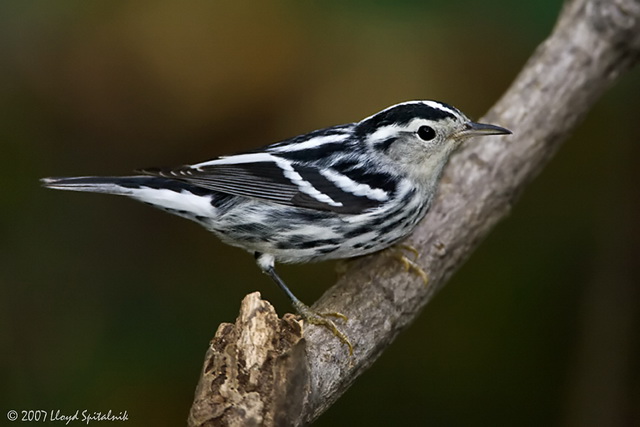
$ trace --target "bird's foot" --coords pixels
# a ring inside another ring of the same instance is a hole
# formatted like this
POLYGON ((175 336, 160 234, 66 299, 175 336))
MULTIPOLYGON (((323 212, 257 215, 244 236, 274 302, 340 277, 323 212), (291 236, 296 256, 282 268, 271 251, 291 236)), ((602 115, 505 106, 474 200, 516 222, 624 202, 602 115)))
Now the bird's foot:
POLYGON ((410 245, 406 244, 400 244, 391 248, 392 253, 394 258, 398 260, 404 265, 405 271, 409 272, 410 271, 417 275, 422 279, 425 286, 429 283, 429 278, 427 274, 421 266, 416 263, 416 261, 420 254, 418 250, 414 247, 410 245), (403 251, 411 252, 414 256, 414 259, 412 260, 407 257, 403 251))
POLYGON ((322 326, 328 329, 343 343, 348 347, 349 355, 353 357, 353 346, 345 334, 337 328, 333 321, 326 317, 336 317, 346 322, 348 319, 344 314, 336 312, 326 312, 320 313, 313 310, 308 306, 298 300, 297 302, 293 304, 295 309, 302 318, 302 319, 311 324, 322 326))

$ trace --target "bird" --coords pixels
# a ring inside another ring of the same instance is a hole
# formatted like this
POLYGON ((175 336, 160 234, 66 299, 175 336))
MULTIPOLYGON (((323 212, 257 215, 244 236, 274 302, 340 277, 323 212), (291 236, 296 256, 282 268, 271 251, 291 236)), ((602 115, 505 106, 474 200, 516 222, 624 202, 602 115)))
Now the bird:
POLYGON ((254 255, 258 267, 283 290, 302 319, 329 329, 354 353, 351 342, 329 317, 347 318, 339 313, 318 313, 299 300, 275 271, 275 263, 300 263, 357 257, 377 252, 398 244, 411 233, 430 208, 444 168, 453 152, 467 139, 476 136, 512 134, 510 130, 500 126, 472 121, 458 109, 446 103, 432 100, 416 100, 395 104, 359 121, 320 129, 256 149, 179 167, 142 169, 129 176, 91 176, 42 178, 43 186, 53 189, 123 195, 199 223, 225 243, 245 250, 254 255))

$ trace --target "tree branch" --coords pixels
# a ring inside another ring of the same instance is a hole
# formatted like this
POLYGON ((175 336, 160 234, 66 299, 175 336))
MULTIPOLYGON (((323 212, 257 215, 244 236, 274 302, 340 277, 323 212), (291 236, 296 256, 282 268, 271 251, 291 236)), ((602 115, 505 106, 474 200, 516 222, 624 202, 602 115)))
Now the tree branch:
POLYGON ((515 81, 502 98, 487 114, 483 121, 500 124, 514 131, 511 138, 486 138, 480 143, 469 142, 452 158, 440 185, 439 195, 427 216, 407 242, 421 252, 417 262, 428 272, 429 284, 425 286, 422 279, 405 271, 385 253, 351 261, 349 270, 313 307, 320 311, 339 311, 351 319, 341 327, 354 345, 355 353, 351 358, 341 342, 323 328, 307 326, 302 339, 292 316, 279 321, 270 305, 254 293, 245 298, 236 326, 222 324, 206 355, 203 371, 189 419, 190 425, 304 425, 314 420, 345 392, 350 385, 417 316, 426 304, 460 266, 499 220, 505 217, 523 189, 539 172, 604 91, 640 59, 640 3, 636 0, 568 0, 551 36, 539 46, 515 81), (258 323, 246 322, 251 317, 258 323))

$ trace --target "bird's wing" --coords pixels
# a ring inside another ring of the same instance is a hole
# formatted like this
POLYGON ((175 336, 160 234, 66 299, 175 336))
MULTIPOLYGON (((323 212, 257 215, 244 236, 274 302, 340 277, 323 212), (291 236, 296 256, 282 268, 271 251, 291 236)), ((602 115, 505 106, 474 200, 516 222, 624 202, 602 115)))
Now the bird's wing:
POLYGON ((390 197, 389 192, 355 181, 333 169, 317 167, 310 164, 302 164, 271 153, 262 151, 223 157, 193 165, 169 169, 147 169, 140 171, 146 174, 171 178, 189 183, 199 187, 234 195, 252 198, 287 205, 334 212, 354 214, 363 212, 381 205, 390 197))

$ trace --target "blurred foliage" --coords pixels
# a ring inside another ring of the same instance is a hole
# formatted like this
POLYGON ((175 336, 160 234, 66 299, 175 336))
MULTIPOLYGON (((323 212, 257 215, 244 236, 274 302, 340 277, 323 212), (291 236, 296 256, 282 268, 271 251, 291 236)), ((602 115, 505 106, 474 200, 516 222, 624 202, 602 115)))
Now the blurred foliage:
MULTIPOLYGON (((222 244, 198 226, 121 198, 44 191, 37 178, 54 175, 124 174, 137 167, 182 164, 262 145, 314 129, 359 119, 398 101, 425 98, 445 100, 477 118, 502 94, 536 46, 550 32, 562 2, 366 0, 231 2, 196 1, 68 1, 5 1, 0 4, 0 141, 3 162, 0 198, 0 339, 0 399, 4 413, 10 409, 59 409, 70 414, 77 409, 128 411, 131 425, 182 425, 186 418, 206 346, 220 322, 234 320, 241 297, 257 288, 283 312, 290 310, 284 297, 253 265, 253 257, 222 244)), ((637 190, 640 129, 637 124, 639 77, 636 71, 607 93, 513 210, 418 320, 316 425, 418 424, 450 426, 489 425, 629 425, 640 419, 638 266, 640 197, 637 190)), ((302 299, 311 303, 335 279, 332 262, 314 265, 282 267, 282 275, 302 299)))

